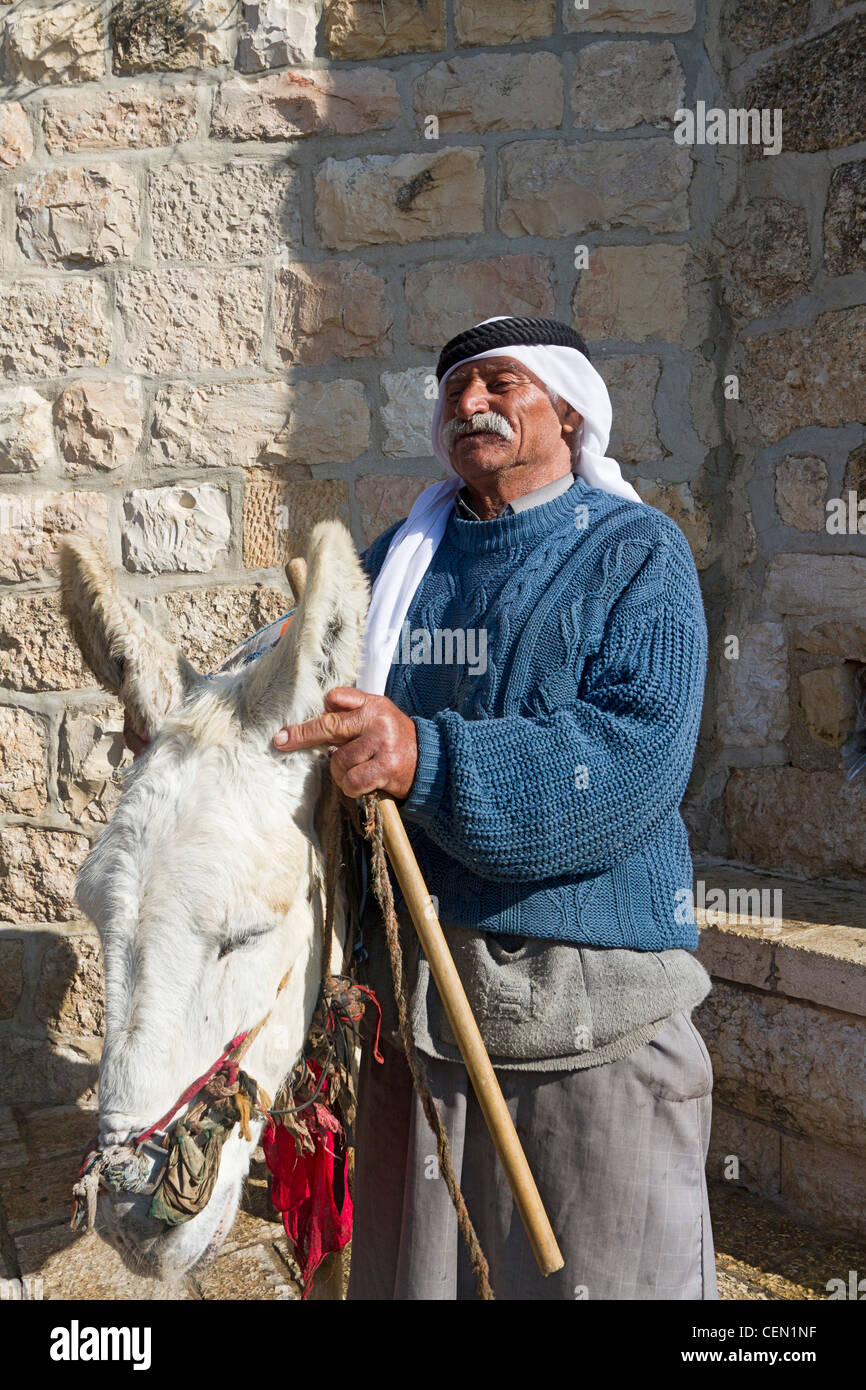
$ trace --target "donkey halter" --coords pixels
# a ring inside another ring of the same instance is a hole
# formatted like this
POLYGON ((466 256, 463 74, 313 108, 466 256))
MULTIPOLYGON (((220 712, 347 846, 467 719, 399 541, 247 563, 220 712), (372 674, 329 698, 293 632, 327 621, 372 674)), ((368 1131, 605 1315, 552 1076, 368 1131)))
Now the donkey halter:
MULTIPOLYGON (((316 1010, 303 1053, 284 1088, 292 1096, 310 1076, 316 1082, 311 1094, 300 1104, 276 1110, 266 1092, 238 1065, 268 1021, 292 973, 293 965, 282 977, 270 1009, 251 1030, 236 1035, 206 1072, 190 1084, 162 1118, 122 1144, 100 1149, 96 1138, 87 1147, 73 1192, 72 1229, 78 1229, 86 1219, 89 1230, 95 1226, 99 1189, 151 1196, 148 1216, 174 1226, 192 1218, 205 1208, 215 1185, 222 1146, 237 1123, 243 1139, 251 1143, 250 1118, 261 1119, 273 1125, 279 1117, 296 1115, 317 1103, 335 1067, 349 1066, 348 1029, 357 1042, 357 1027, 365 1010, 364 994, 379 1008, 373 992, 347 975, 331 975, 323 953, 323 971, 316 1010), (189 1109, 180 1119, 174 1119, 187 1104, 189 1109), (309 1044, 313 1034, 318 1039, 315 1048, 309 1044), (203 1133, 204 1145, 194 1143, 203 1133)), ((316 890, 323 898, 321 875, 315 870, 311 876, 310 898, 316 890)))

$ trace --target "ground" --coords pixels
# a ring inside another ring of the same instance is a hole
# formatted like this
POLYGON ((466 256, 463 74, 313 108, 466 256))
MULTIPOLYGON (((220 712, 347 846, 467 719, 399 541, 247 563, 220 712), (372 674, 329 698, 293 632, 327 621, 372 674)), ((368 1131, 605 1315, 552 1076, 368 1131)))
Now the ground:
MULTIPOLYGON (((93 1132, 93 1112, 76 1108, 13 1107, 0 1110, 0 1275, 7 1278, 42 1279, 32 1290, 46 1299, 296 1300, 299 1294, 294 1263, 282 1229, 269 1202, 266 1168, 260 1150, 254 1162, 242 1209, 218 1260, 190 1276, 175 1289, 136 1277, 95 1233, 73 1233, 69 1228, 70 1195, 81 1153, 93 1132)), ((721 1299, 747 1301, 825 1299, 830 1279, 847 1279, 849 1270, 866 1270, 866 1247, 856 1242, 836 1239, 791 1220, 766 1201, 725 1186, 713 1188, 711 1196, 721 1299)))

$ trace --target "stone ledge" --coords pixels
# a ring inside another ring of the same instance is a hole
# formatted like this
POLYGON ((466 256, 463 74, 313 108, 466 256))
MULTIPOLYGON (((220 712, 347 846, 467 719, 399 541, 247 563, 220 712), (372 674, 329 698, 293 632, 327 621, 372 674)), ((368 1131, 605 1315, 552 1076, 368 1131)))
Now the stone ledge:
POLYGON ((797 998, 849 1014, 866 1017, 866 891, 822 885, 725 864, 695 860, 695 900, 700 939, 698 955, 707 970, 716 978, 751 986, 770 993, 797 998), (770 922, 736 909, 750 900, 731 895, 763 892, 772 912, 775 893, 782 893, 778 920, 770 922), (702 879, 707 897, 720 888, 732 910, 720 912, 711 905, 702 910, 698 884, 702 879))

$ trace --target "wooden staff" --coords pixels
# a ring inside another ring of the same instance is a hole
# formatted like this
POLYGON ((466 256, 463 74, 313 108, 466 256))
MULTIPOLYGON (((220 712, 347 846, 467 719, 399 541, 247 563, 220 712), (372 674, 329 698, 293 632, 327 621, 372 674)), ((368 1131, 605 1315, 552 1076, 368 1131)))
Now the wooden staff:
MULTIPOLYGON (((562 1268, 564 1261, 464 989, 406 831, 393 798, 377 792, 381 816, 384 845, 397 878, 463 1060, 510 1187, 539 1268, 544 1277, 562 1268)), ((297 603, 301 600, 306 576, 306 566, 303 558, 294 558, 285 567, 297 603)))

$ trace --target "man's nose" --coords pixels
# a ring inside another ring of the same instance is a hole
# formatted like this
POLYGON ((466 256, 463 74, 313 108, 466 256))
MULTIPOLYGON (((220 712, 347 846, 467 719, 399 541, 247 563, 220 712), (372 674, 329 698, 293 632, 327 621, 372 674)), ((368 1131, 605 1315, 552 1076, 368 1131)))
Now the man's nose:
POLYGON ((468 420, 478 414, 486 414, 490 408, 488 396, 483 389, 479 392, 471 393, 467 391, 460 399, 456 413, 461 420, 468 420))

